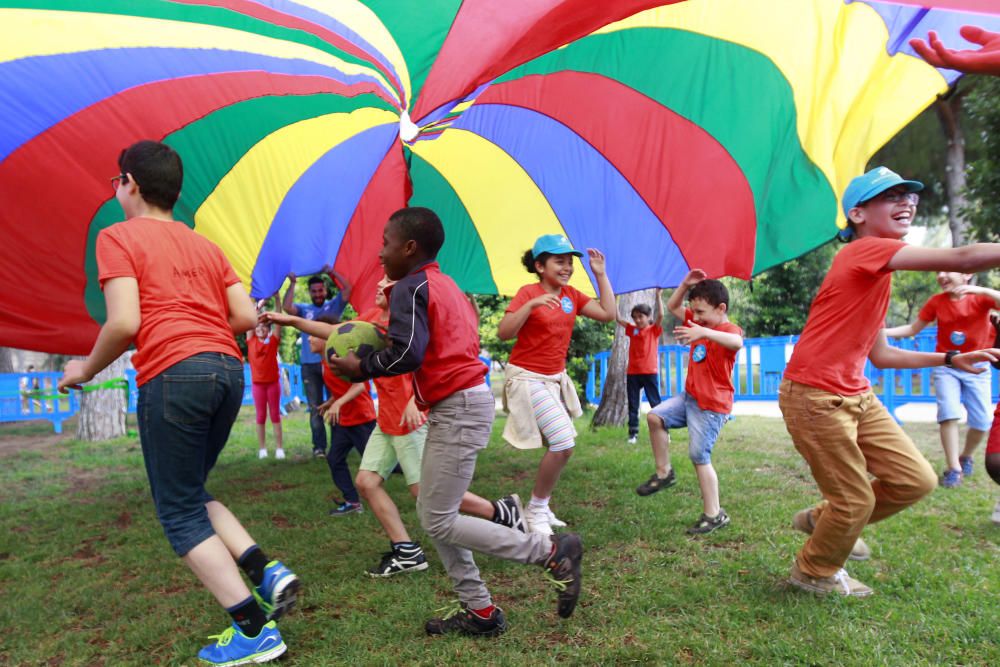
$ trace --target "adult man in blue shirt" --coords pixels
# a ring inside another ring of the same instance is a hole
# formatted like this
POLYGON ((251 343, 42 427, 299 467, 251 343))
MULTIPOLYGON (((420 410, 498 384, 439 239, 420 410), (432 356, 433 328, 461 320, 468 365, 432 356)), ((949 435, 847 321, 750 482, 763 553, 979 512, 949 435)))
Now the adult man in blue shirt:
MULTIPOLYGON (((285 312, 309 320, 323 319, 328 320, 340 320, 351 294, 352 286, 346 279, 331 267, 324 265, 319 274, 309 277, 308 284, 311 303, 294 303, 294 293, 297 276, 293 273, 288 274, 290 284, 284 296, 282 306, 285 312), (339 288, 338 294, 331 299, 326 282, 321 275, 326 272, 339 288)), ((301 372, 310 412, 310 423, 314 457, 325 457, 328 440, 326 428, 322 416, 317 409, 326 399, 326 391, 322 376, 322 356, 309 350, 308 337, 304 332, 301 336, 300 356, 301 372)))

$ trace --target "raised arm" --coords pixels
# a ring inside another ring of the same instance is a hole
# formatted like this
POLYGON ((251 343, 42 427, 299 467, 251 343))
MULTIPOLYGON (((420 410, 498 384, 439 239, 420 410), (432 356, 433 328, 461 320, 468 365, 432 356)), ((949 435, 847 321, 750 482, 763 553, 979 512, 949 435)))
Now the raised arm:
POLYGON ((884 333, 886 337, 891 337, 900 338, 911 337, 916 335, 930 324, 929 322, 922 320, 918 318, 912 323, 884 329, 884 333))
POLYGON ((350 301, 353 288, 352 283, 344 276, 331 267, 328 273, 330 277, 338 287, 342 296, 342 300, 345 304, 350 301))
POLYGON ((685 277, 681 284, 672 292, 667 303, 667 310, 682 322, 684 322, 685 310, 683 302, 687 291, 694 285, 707 278, 707 274, 703 271, 699 269, 692 269, 685 277))
POLYGON ((282 303, 282 309, 287 313, 295 316, 299 315, 298 309, 294 302, 294 293, 296 285, 297 276, 293 273, 289 273, 287 277, 289 281, 289 285, 285 293, 282 303))
POLYGON ((662 324, 663 316, 663 307, 661 298, 662 296, 662 289, 658 287, 655 290, 654 305, 653 320, 654 324, 662 324))
POLYGON ((591 270, 598 282, 599 299, 587 302, 580 310, 580 314, 595 320, 603 322, 609 322, 615 320, 617 316, 617 308, 613 291, 606 272, 605 256, 599 250, 588 247, 587 251, 590 262, 591 270))

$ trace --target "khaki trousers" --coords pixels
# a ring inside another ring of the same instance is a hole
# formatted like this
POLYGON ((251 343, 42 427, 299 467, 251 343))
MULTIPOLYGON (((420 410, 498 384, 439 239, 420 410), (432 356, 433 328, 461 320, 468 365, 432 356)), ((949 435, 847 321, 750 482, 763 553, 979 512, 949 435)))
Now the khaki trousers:
POLYGON ((854 544, 866 525, 883 519, 913 504, 936 488, 937 479, 930 465, 880 402, 872 391, 856 396, 843 396, 783 379, 779 389, 779 405, 794 445, 809 465, 824 500, 813 510, 814 530, 797 557, 800 570, 815 578, 830 577, 844 566, 854 544))

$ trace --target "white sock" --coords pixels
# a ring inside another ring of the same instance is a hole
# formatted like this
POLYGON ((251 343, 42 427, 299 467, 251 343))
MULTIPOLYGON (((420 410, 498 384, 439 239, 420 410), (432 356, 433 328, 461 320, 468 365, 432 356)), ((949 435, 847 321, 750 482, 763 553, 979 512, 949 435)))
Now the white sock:
POLYGON ((543 508, 548 508, 550 498, 538 498, 533 493, 528 506, 534 507, 543 508))

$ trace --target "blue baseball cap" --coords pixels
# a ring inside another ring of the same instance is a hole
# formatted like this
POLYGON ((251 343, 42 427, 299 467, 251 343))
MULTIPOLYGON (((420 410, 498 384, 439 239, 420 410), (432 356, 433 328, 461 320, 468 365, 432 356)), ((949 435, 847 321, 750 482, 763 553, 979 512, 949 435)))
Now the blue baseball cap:
POLYGON ((574 249, 565 235, 557 234, 550 234, 539 237, 534 244, 532 248, 532 257, 537 257, 543 253, 547 253, 555 255, 564 254, 571 254, 582 258, 583 253, 574 249))
POLYGON ((925 189, 922 182, 903 179, 900 175, 884 166, 879 166, 851 180, 844 193, 842 200, 842 208, 846 218, 851 209, 871 199, 890 188, 900 185, 905 185, 908 192, 917 192, 925 189))

